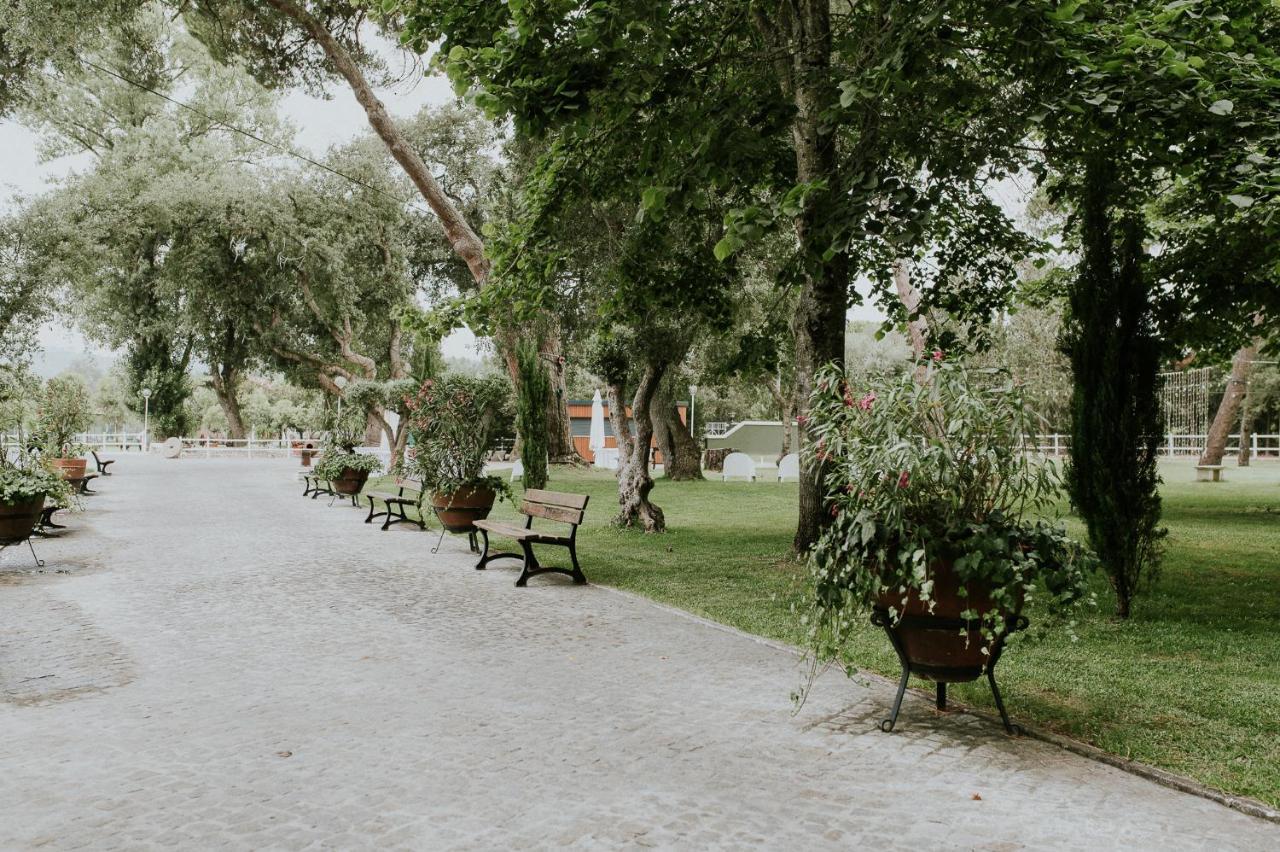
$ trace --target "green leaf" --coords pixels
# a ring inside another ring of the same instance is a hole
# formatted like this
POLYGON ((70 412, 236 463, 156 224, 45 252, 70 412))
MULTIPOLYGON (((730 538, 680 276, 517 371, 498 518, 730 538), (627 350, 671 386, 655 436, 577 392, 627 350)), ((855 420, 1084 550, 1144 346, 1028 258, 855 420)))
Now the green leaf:
POLYGON ((1243 209, 1247 208, 1253 205, 1255 201, 1253 197, 1237 194, 1232 194, 1227 196, 1227 198, 1231 203, 1240 208, 1243 209))
POLYGON ((723 262, 735 252, 737 247, 736 242, 731 235, 726 235, 714 245, 713 254, 717 260, 723 262))
POLYGON ((1224 116, 1229 114, 1233 111, 1234 105, 1232 101, 1228 99, 1220 99, 1211 104, 1208 109, 1211 113, 1224 116))

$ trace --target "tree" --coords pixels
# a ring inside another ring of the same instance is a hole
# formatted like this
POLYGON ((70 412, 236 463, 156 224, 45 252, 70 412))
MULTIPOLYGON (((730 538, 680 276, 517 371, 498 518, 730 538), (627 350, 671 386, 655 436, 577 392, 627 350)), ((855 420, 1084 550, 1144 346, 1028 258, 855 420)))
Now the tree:
MULTIPOLYGON (((552 4, 476 4, 447 0, 416 0, 403 5, 406 37, 420 47, 441 41, 438 58, 457 86, 485 108, 513 119, 517 134, 558 137, 585 162, 589 153, 606 158, 625 145, 636 168, 623 186, 645 217, 696 218, 708 208, 708 197, 742 195, 727 212, 716 254, 722 261, 769 234, 789 228, 795 249, 778 283, 797 292, 792 320, 799 404, 805 406, 816 367, 842 358, 845 313, 854 272, 880 270, 879 294, 889 294, 889 266, 932 241, 942 245, 931 281, 943 289, 965 270, 980 270, 982 286, 954 288, 946 306, 982 316, 1007 289, 1012 277, 1003 272, 1009 229, 977 189, 996 169, 980 174, 1008 148, 1010 114, 992 102, 984 76, 971 72, 960 34, 982 29, 988 4, 957 4, 960 26, 943 20, 935 3, 855 4, 834 14, 827 0, 750 4, 618 3, 581 7, 552 4)), ((796 550, 808 549, 828 515, 815 475, 802 479, 796 550)), ((532 245, 509 259, 514 263, 538 263, 532 245)))
POLYGON ((655 337, 645 341, 635 341, 633 331, 618 329, 607 332, 595 341, 587 363, 606 383, 610 422, 619 448, 619 511, 613 522, 619 527, 638 527, 646 532, 663 532, 666 528, 664 512, 648 499, 654 484, 649 472, 653 427, 650 406, 665 372, 667 362, 659 355, 663 343, 655 337), (649 354, 637 371, 633 358, 637 347, 643 347, 649 354))
MULTIPOLYGON (((433 152, 420 150, 402 126, 390 116, 371 85, 366 72, 380 72, 378 58, 361 42, 361 29, 368 21, 365 4, 354 2, 320 2, 316 0, 266 0, 261 4, 248 0, 191 3, 187 17, 194 32, 222 58, 240 57, 260 80, 269 83, 303 83, 315 88, 334 73, 345 81, 364 110, 371 126, 438 220, 448 244, 467 267, 477 288, 486 288, 492 267, 475 225, 428 165, 433 152)), ((578 460, 570 432, 562 369, 553 370, 553 406, 549 406, 547 426, 552 457, 558 461, 578 460)), ((515 347, 524 330, 518 326, 498 324, 494 336, 513 382, 518 380, 515 347)), ((558 365, 563 354, 556 323, 546 318, 537 325, 540 349, 558 365)))
MULTIPOLYGON (((1198 465, 1220 465, 1225 454, 1226 446, 1232 429, 1242 422, 1242 414, 1246 406, 1250 373, 1258 355, 1262 340, 1256 340, 1237 351, 1233 358, 1225 391, 1210 427, 1204 449, 1198 461, 1198 465)), ((1241 425, 1241 465, 1247 467, 1248 459, 1246 448, 1247 440, 1245 435, 1246 429, 1241 425)))
POLYGON ((45 286, 41 276, 30 266, 34 253, 27 241, 33 236, 30 228, 24 227, 18 216, 7 216, 0 220, 0 365, 12 366, 25 362, 36 348, 36 331, 51 314, 55 299, 54 294, 45 286))
POLYGON ((524 342, 517 350, 519 364, 520 380, 517 386, 517 427, 521 445, 521 457, 524 469, 523 482, 526 488, 545 489, 547 481, 547 438, 545 429, 546 417, 545 410, 549 401, 550 388, 547 372, 541 363, 541 354, 534 343, 524 342))
MULTIPOLYGON (((1253 2, 1154 5, 1141 3, 1036 3, 1007 7, 1008 27, 992 36, 992 48, 1029 101, 1022 106, 1041 128, 1045 159, 1030 165, 1051 182, 1051 200, 1067 202, 1075 211, 1073 226, 1081 252, 1069 292, 1067 344, 1073 368, 1073 445, 1068 477, 1071 495, 1117 594, 1117 616, 1128 617, 1133 597, 1158 568, 1161 536, 1155 462, 1160 424, 1156 396, 1157 371, 1163 348, 1157 290, 1166 303, 1188 305, 1186 279, 1195 266, 1153 266, 1146 249, 1152 201, 1167 191, 1180 189, 1207 198, 1206 206, 1217 207, 1240 187, 1233 164, 1275 133, 1275 116, 1267 97, 1277 66, 1264 38, 1274 30, 1275 10, 1253 2), (1237 97, 1249 115, 1235 116, 1237 97)), ((1246 300, 1231 309, 1257 309, 1246 300)))

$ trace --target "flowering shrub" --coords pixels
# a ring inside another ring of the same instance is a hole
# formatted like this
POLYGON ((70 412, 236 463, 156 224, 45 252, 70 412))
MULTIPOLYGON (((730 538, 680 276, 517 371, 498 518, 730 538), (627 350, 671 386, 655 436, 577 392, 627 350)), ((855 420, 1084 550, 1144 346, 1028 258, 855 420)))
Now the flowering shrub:
POLYGON ((76 376, 58 376, 48 380, 40 399, 37 415, 37 427, 33 437, 39 445, 43 454, 49 457, 77 458, 87 452, 87 448, 76 441, 76 436, 88 428, 92 421, 88 391, 83 382, 76 376))
POLYGON ((1030 453, 1022 437, 1035 431, 1018 389, 1005 372, 967 369, 945 361, 937 351, 916 372, 882 380, 864 391, 854 391, 834 366, 821 373, 811 403, 812 460, 825 461, 827 498, 834 520, 811 551, 810 565, 815 594, 810 636, 820 658, 835 658, 854 619, 887 594, 899 603, 889 613, 896 619, 910 594, 932 606, 934 578, 939 563, 950 563, 967 599, 967 588, 989 590, 993 608, 985 613, 968 608, 962 617, 981 620, 983 633, 990 638, 1004 630, 1003 612, 1016 612, 1025 604, 1039 603, 1056 612, 1082 601, 1093 558, 1058 525, 1041 519, 1060 492, 1060 478, 1054 463, 1030 453))
POLYGON ((448 496, 465 487, 489 487, 505 498, 511 492, 504 478, 484 475, 484 467, 496 422, 509 392, 508 384, 499 377, 474 378, 463 376, 450 376, 443 379, 425 381, 416 394, 405 399, 409 432, 413 442, 412 452, 406 454, 405 467, 421 479, 427 491, 448 496))

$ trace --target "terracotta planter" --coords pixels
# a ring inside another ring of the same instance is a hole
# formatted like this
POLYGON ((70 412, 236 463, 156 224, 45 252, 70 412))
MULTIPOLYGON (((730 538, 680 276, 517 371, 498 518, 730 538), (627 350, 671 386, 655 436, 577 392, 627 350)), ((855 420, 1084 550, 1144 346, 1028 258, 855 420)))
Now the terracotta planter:
POLYGON ((496 498, 496 492, 491 488, 481 486, 462 488, 450 494, 433 493, 432 504, 438 518, 445 529, 455 533, 475 531, 474 522, 488 517, 496 498))
POLYGON ((87 459, 77 458, 55 458, 50 460, 52 465, 57 468, 64 479, 72 479, 84 477, 87 463, 87 459))
MULTIPOLYGON (((887 612, 891 606, 902 610, 902 620, 889 628, 897 637, 914 673, 940 683, 971 681, 981 676, 994 648, 992 642, 982 637, 977 619, 965 625, 961 614, 968 608, 983 614, 1000 610, 991 599, 991 586, 973 582, 967 584, 968 597, 959 595, 961 584, 948 561, 932 565, 933 591, 933 611, 920 599, 916 590, 910 590, 904 606, 901 594, 895 591, 878 595, 876 609, 887 612), (952 629, 944 629, 950 621, 952 629)), ((1001 613, 1006 616, 1017 616, 1017 611, 1001 613)))
POLYGON ((42 494, 40 497, 20 503, 0 503, 0 544, 8 544, 20 542, 27 538, 39 519, 44 505, 45 498, 42 494))
POLYGON ((332 480, 333 489, 338 493, 348 496, 358 494, 363 488, 369 476, 369 471, 359 471, 344 467, 342 474, 338 479, 332 480))

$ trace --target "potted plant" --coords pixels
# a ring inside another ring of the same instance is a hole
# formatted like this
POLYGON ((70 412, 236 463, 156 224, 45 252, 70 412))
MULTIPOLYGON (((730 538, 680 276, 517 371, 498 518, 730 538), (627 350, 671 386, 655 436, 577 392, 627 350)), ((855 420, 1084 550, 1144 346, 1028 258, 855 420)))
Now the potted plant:
POLYGON ((809 555, 814 596, 809 638, 818 659, 837 659, 858 613, 870 614, 873 622, 884 627, 902 663, 903 673, 892 716, 881 727, 891 731, 909 673, 937 682, 939 706, 945 706, 945 684, 988 676, 1001 716, 1010 729, 992 672, 1008 634, 1027 625, 1026 610, 1060 613, 1084 601, 1092 555, 1066 535, 1062 526, 1044 519, 1062 490, 1054 462, 1036 455, 1023 439, 1034 434, 1034 423, 1017 387, 1002 370, 969 370, 935 356, 916 370, 854 391, 835 367, 821 373, 811 403, 809 463, 824 471, 828 505, 833 520, 809 555))
POLYGON ((64 478, 46 463, 26 454, 21 454, 15 459, 0 455, 0 545, 18 543, 28 538, 35 526, 47 501, 65 506, 70 504, 72 497, 71 490, 64 478))
POLYGON ((337 493, 350 496, 360 493, 371 473, 380 470, 382 464, 376 456, 356 452, 356 447, 362 437, 362 431, 351 418, 334 423, 324 441, 320 456, 314 467, 315 475, 329 481, 337 493))
POLYGON ((451 532, 469 532, 474 530, 474 522, 487 517, 498 497, 510 496, 509 486, 502 477, 484 474, 484 467, 495 426, 509 393, 507 383, 500 377, 449 376, 442 380, 425 380, 416 394, 405 399, 412 450, 406 453, 404 467, 423 482, 423 488, 432 494, 432 505, 442 525, 451 532))
POLYGON ((77 376, 59 376, 48 379, 37 412, 37 427, 33 436, 43 455, 64 477, 71 479, 83 477, 87 463, 83 456, 88 449, 75 438, 92 424, 89 395, 82 381, 77 376))

